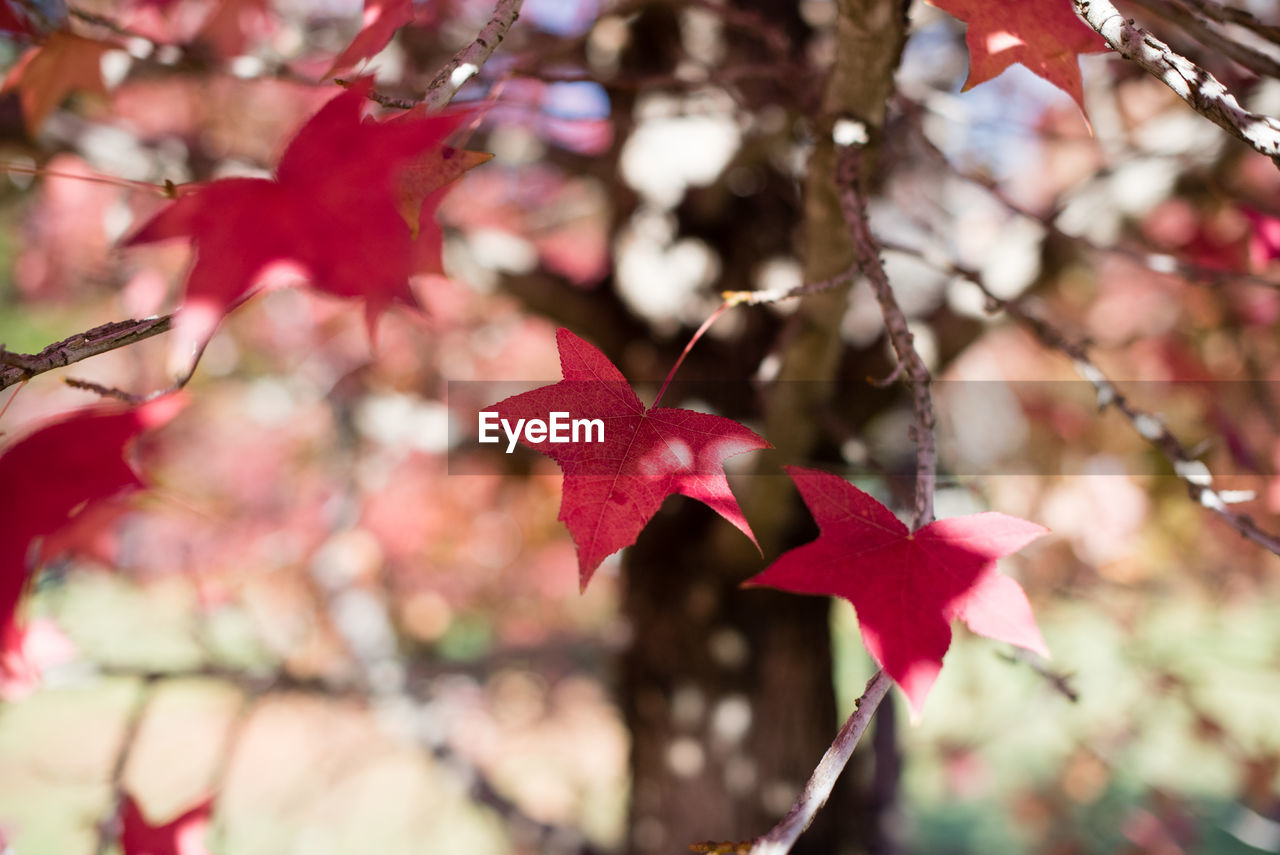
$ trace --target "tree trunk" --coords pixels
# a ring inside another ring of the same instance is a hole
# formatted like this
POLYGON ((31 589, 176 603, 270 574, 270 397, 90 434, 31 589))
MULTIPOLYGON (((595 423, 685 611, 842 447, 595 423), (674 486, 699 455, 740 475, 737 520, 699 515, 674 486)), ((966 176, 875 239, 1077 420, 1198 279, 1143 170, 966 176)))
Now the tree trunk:
MULTIPOLYGON (((746 839, 765 833, 785 812, 837 731, 827 601, 738 586, 786 548, 815 536, 812 522, 797 512, 795 494, 778 465, 811 463, 819 432, 819 413, 830 403, 842 347, 838 328, 847 300, 847 286, 806 299, 783 338, 781 371, 765 402, 766 436, 778 451, 761 455, 757 475, 734 486, 765 553, 764 560, 738 534, 702 505, 685 499, 669 502, 624 557, 625 610, 634 638, 622 661, 622 703, 632 738, 633 789, 628 853, 684 852, 690 842, 746 839)), ((865 124, 875 153, 907 27, 903 0, 840 0, 837 58, 827 77, 803 203, 805 281, 817 281, 849 269, 855 260, 835 191, 831 129, 836 118, 851 117, 865 124)), ((882 788, 869 788, 865 768, 847 772, 828 806, 793 851, 798 854, 886 850, 870 811, 887 800, 882 788)), ((892 738, 880 754, 893 757, 892 738)))

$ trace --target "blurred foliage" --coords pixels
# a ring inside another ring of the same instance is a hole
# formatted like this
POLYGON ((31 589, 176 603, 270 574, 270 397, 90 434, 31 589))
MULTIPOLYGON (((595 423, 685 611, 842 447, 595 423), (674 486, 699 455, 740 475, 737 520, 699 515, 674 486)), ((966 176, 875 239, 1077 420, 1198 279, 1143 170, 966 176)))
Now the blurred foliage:
MULTIPOLYGON (((713 4, 681 11, 683 70, 640 94, 611 76, 631 37, 624 17, 596 14, 596 3, 528 2, 526 18, 465 97, 485 106, 467 146, 499 155, 463 180, 441 209, 449 276, 414 280, 426 313, 387 317, 372 348, 358 311, 299 289, 261 294, 229 317, 203 357, 186 411, 140 444, 136 460, 155 488, 66 540, 66 554, 47 564, 26 607, 28 676, 6 680, 0 714, 0 831, 18 855, 93 853, 120 784, 159 822, 216 793, 211 851, 229 853, 507 853, 623 850, 627 831, 629 737, 614 696, 613 655, 628 643, 615 558, 580 597, 573 548, 557 518, 559 482, 547 461, 467 448, 470 411, 448 384, 557 379, 554 325, 591 335, 637 381, 660 378, 723 288, 794 286, 796 184, 812 125, 770 86, 805 82, 724 74, 743 56, 713 4), (583 90, 536 78, 564 38, 564 74, 604 80, 583 90)), ((921 253, 886 253, 890 273, 940 377, 941 514, 992 508, 1042 522, 1056 533, 1004 565, 1026 587, 1055 660, 1032 664, 960 631, 919 725, 899 728, 906 778, 892 817, 904 853, 1238 853, 1280 850, 1280 582, 1276 562, 1194 505, 1170 466, 1055 353, 1043 348, 930 253, 979 270, 986 282, 1094 346, 1095 361, 1198 452, 1221 487, 1257 493, 1237 508, 1275 529, 1280 507, 1278 260, 1250 211, 1280 217, 1280 174, 1183 108, 1161 85, 1098 56, 1085 62, 1089 130, 1071 101, 1018 68, 966 94, 958 26, 921 4, 903 67, 877 230, 921 253)), ((357 4, 274 2, 274 29, 252 33, 239 66, 195 38, 205 4, 141 2, 85 5, 157 41, 187 44, 176 63, 137 56, 106 99, 73 98, 33 135, 0 110, 0 161, 50 170, 38 179, 12 170, 0 207, 0 342, 23 353, 104 322, 173 310, 189 258, 179 245, 121 252, 116 242, 162 202, 158 195, 82 179, 96 174, 158 184, 268 171, 294 129, 336 90, 310 83, 356 31, 357 4)), ((883 355, 879 310, 860 284, 842 328, 853 380, 815 459, 890 501, 909 453, 905 400, 858 384, 883 355)), ((33 380, 14 397, 0 424, 6 442, 44 418, 97 400, 58 381, 69 376, 143 393, 169 383, 161 337, 33 380)), ((380 87, 411 94, 488 19, 489 2, 428 3, 377 62, 380 87)), ((793 309, 783 304, 726 315, 682 371, 746 389, 793 309)), ((832 608, 840 711, 848 712, 871 672, 849 607, 832 608)), ((805 2, 805 54, 820 71, 832 41, 828 2, 805 2)), ((1209 55, 1204 61, 1260 99, 1274 96, 1275 81, 1248 81, 1209 55)), ((755 47, 766 41, 748 16, 734 19, 755 47)))

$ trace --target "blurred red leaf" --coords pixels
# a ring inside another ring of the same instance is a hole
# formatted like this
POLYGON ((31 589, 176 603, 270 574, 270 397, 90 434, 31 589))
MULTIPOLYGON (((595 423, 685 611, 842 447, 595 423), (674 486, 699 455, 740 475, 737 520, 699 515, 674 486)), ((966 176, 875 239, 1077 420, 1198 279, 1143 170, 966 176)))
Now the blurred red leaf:
MULTIPOLYGON (((381 312, 396 303, 416 305, 407 281, 412 273, 439 270, 441 235, 435 225, 421 229, 416 238, 400 212, 406 201, 401 178, 406 169, 444 158, 443 140, 457 127, 459 117, 414 115, 382 122, 362 116, 370 84, 366 79, 329 101, 295 136, 283 154, 274 178, 230 178, 180 189, 179 198, 156 215, 127 241, 136 244, 182 237, 193 239, 197 255, 188 279, 184 310, 196 308, 216 319, 252 290, 266 269, 279 261, 299 265, 316 289, 341 297, 364 297, 371 327, 381 312)), ((431 214, 439 196, 414 197, 431 214)))
MULTIPOLYGON (((53 620, 46 618, 36 618, 30 625, 10 632, 7 638, 0 638, 0 701, 12 701, 25 697, 38 689, 44 669, 73 661, 77 655, 75 645, 53 620)), ((0 854, 5 851, 0 844, 0 854)))
POLYGON ((268 0, 221 0, 201 26, 194 39, 208 46, 216 56, 233 57, 243 54, 250 42, 269 33, 273 25, 273 19, 270 13, 268 0))
POLYGON ((632 543, 668 495, 679 493, 705 503, 755 542, 753 535, 729 486, 722 467, 725 458, 770 446, 764 439, 730 419, 683 409, 645 407, 620 372, 603 353, 566 329, 559 329, 557 335, 563 381, 506 399, 489 408, 514 427, 517 419, 548 419, 550 412, 568 412, 573 419, 601 419, 605 425, 603 442, 530 443, 521 431, 521 443, 554 459, 565 473, 559 519, 567 525, 578 549, 580 588, 584 589, 603 558, 632 543))
POLYGON ((1068 0, 1021 0, 997 3, 990 0, 929 0, 932 4, 967 23, 966 41, 970 54, 970 71, 964 87, 965 91, 996 77, 1013 63, 1020 63, 1036 74, 1069 94, 1084 112, 1082 82, 1078 58, 1079 54, 1101 52, 1108 49, 1103 38, 1076 16, 1068 0))
POLYGON ((122 827, 120 841, 124 855, 209 855, 209 850, 205 843, 209 825, 212 806, 212 799, 203 801, 169 822, 161 825, 151 825, 132 796, 126 796, 121 813, 122 827))
MULTIPOLYGON (((0 32, 25 35, 33 35, 37 34, 36 22, 31 19, 31 10, 15 0, 0 0, 0 32)), ((3 852, 3 838, 0 836, 0 852, 3 852)))
POLYGON ((819 539, 787 552, 746 584, 772 587, 799 593, 841 596, 854 604, 866 649, 904 691, 917 715, 938 674, 951 639, 950 621, 959 617, 975 633, 1049 655, 1023 590, 1014 580, 997 572, 995 561, 1018 550, 1048 530, 1033 523, 994 512, 939 520, 912 533, 889 509, 839 476, 792 466, 786 468, 821 529, 819 539))
POLYGON ((1270 262, 1280 257, 1280 219, 1243 206, 1242 210, 1251 225, 1248 245, 1250 260, 1255 271, 1264 270, 1270 262))
POLYGON ((11 648, 17 644, 15 613, 27 579, 27 561, 33 540, 56 532, 88 504, 99 501, 144 484, 123 457, 126 446, 144 429, 164 421, 181 405, 180 399, 166 398, 135 409, 102 408, 83 410, 39 428, 0 452, 0 518, 5 522, 0 531, 0 646, 11 648))
POLYGON ((65 556, 109 566, 115 563, 120 547, 119 531, 121 520, 133 511, 129 497, 113 497, 91 503, 55 531, 43 537, 40 545, 39 562, 44 563, 65 556))
POLYGON ((335 60, 328 73, 332 74, 340 70, 348 68, 379 53, 389 42, 397 29, 414 20, 413 0, 365 0, 362 27, 349 45, 335 60))
POLYGON ((0 91, 17 90, 29 133, 34 133, 54 109, 73 91, 86 91, 105 96, 106 90, 101 71, 101 58, 104 53, 115 48, 112 44, 82 37, 60 29, 52 33, 43 44, 27 52, 9 72, 0 91))

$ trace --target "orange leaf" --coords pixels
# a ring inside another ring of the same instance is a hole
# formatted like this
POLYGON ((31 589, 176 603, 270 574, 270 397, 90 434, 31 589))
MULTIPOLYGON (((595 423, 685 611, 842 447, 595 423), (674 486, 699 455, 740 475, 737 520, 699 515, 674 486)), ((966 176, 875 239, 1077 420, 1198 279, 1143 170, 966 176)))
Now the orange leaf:
POLYGON ((438 150, 433 150, 409 163, 401 172, 397 180, 397 209, 409 227, 414 239, 418 235, 423 204, 432 193, 459 178, 467 171, 492 159, 494 155, 490 153, 470 151, 446 146, 438 150))
POLYGON ((82 37, 62 29, 51 34, 44 43, 25 54, 8 74, 0 91, 17 89, 28 130, 34 133, 71 91, 86 91, 105 96, 106 88, 101 74, 100 61, 104 53, 115 48, 112 44, 82 37))

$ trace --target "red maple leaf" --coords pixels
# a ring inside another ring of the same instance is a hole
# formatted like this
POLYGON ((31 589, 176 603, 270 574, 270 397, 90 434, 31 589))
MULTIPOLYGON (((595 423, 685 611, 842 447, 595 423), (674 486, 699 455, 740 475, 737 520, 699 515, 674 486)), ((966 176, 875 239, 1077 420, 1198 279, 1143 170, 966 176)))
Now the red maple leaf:
POLYGON ((1078 58, 1080 54, 1108 51, 1103 38, 1076 15, 1069 0, 928 0, 931 4, 967 23, 966 42, 970 55, 970 71, 964 86, 965 90, 996 77, 1013 63, 1020 63, 1036 74, 1069 94, 1084 112, 1082 84, 1078 58))
POLYGON ((0 455, 0 591, 0 647, 14 647, 17 636, 16 611, 28 576, 28 560, 34 540, 55 533, 89 505, 144 484, 123 457, 126 446, 144 429, 164 422, 181 406, 181 399, 167 398, 136 409, 100 408, 83 410, 46 425, 9 446, 0 455))
POLYGON ((101 58, 104 53, 115 48, 112 44, 82 37, 62 29, 52 33, 43 43, 24 54, 6 76, 0 91, 17 90, 28 132, 34 133, 54 109, 73 91, 85 91, 105 96, 106 90, 101 71, 101 58))
POLYGON ((170 821, 159 825, 151 825, 132 796, 126 796, 121 811, 121 829, 120 842, 124 855, 210 855, 204 840, 209 829, 212 800, 206 799, 170 821))
POLYGON ((582 590, 604 558, 633 542, 667 496, 678 493, 705 503, 756 542, 722 470, 725 458, 771 446, 752 431, 727 418, 678 408, 645 407, 622 375, 602 352, 567 330, 558 329, 557 338, 563 381, 503 400, 489 409, 521 435, 520 442, 554 459, 565 473, 559 519, 567 525, 577 547, 582 590), (588 427, 576 442, 530 442, 516 421, 534 419, 547 420, 555 412, 567 413, 569 419, 598 419, 603 424, 602 439, 588 427))
MULTIPOLYGON (((404 203, 400 177, 408 168, 445 157, 444 139, 457 127, 461 117, 417 113, 386 121, 362 117, 371 81, 364 80, 329 101, 295 136, 283 154, 274 178, 229 178, 181 189, 179 198, 157 214, 126 242, 130 245, 183 237, 193 240, 197 255, 188 279, 183 312, 196 312, 198 333, 211 333, 219 318, 256 286, 265 270, 280 263, 298 266, 314 288, 341 297, 364 297, 371 329, 380 313, 395 303, 417 304, 407 282, 412 273, 439 270, 441 236, 437 227, 425 227, 414 234, 400 211, 404 203)), ((431 223, 439 194, 417 197, 422 222, 431 223)))
POLYGON ((1049 655, 1023 590, 1014 580, 997 572, 995 561, 1018 550, 1048 530, 1031 522, 993 512, 939 520, 912 533, 889 509, 839 476, 798 467, 786 467, 820 528, 819 539, 789 551, 745 584, 773 587, 798 593, 841 596, 854 604, 866 650, 904 690, 916 715, 939 672, 951 638, 950 621, 959 617, 975 633, 1049 655))
POLYGON ((363 14, 362 28, 347 47, 335 60, 328 74, 351 67, 379 53, 389 42, 397 29, 414 20, 413 0, 365 0, 363 14))

